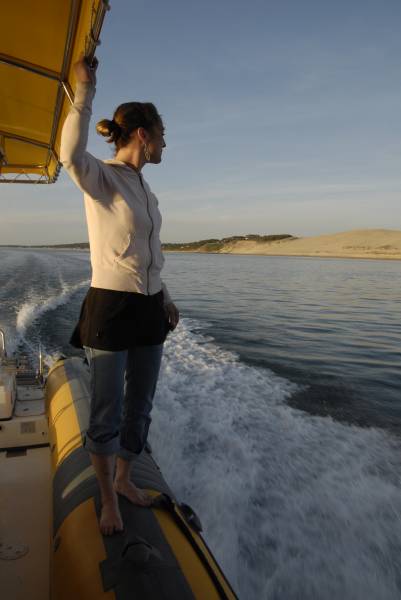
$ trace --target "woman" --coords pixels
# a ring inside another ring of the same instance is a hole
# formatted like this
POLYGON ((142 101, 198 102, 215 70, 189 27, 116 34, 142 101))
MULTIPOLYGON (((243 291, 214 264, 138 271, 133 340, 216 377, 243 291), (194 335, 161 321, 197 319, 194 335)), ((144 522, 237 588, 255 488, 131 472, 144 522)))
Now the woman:
POLYGON ((163 344, 169 329, 175 329, 180 315, 159 275, 164 263, 159 236, 161 221, 157 200, 140 173, 146 163, 159 164, 165 143, 162 119, 153 104, 133 102, 119 105, 112 120, 103 120, 97 124, 97 131, 116 145, 115 159, 102 161, 86 152, 91 105, 95 92, 95 70, 82 57, 74 66, 77 83, 74 103, 64 123, 61 144, 61 161, 70 176, 84 194, 91 255, 92 275, 91 286, 82 305, 80 317, 71 339, 71 344, 85 349, 90 368, 91 400, 90 422, 84 441, 94 467, 100 488, 102 506, 99 529, 106 536, 123 529, 117 494, 123 495, 136 504, 149 507, 152 498, 132 483, 129 478, 131 461, 145 446, 151 420, 150 414, 161 362, 163 344))

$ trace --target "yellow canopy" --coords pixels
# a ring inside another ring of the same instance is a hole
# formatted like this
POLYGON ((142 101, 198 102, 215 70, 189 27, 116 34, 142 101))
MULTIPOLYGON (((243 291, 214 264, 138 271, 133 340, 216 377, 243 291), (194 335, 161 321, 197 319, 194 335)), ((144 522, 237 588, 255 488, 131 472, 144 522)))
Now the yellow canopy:
POLYGON ((108 2, 104 0, 42 0, 38 3, 31 0, 20 0, 3 3, 1 13, 0 58, 0 182, 35 183, 53 183, 57 178, 60 169, 59 156, 61 130, 64 120, 74 96, 75 82, 72 66, 82 51, 91 61, 94 56, 108 2))

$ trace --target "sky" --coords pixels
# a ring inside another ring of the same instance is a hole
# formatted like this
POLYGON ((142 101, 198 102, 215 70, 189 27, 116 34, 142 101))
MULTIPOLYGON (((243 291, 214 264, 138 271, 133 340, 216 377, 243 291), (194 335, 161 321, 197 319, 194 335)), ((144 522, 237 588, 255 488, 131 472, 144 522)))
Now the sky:
MULTIPOLYGON (((151 0, 114 0, 105 20, 97 54, 100 62, 88 150, 99 158, 112 158, 112 148, 94 131, 97 120, 111 117, 118 104, 133 100, 154 102, 162 115, 166 129, 166 147, 161 165, 146 165, 142 173, 158 198, 163 218, 162 242, 190 241, 254 233, 311 236, 365 228, 401 229, 401 3, 397 0, 302 0, 250 0, 243 2, 236 0, 151 0)), ((0 185, 0 244, 50 244, 88 241, 82 195, 62 170, 57 184, 46 186, 0 185)))

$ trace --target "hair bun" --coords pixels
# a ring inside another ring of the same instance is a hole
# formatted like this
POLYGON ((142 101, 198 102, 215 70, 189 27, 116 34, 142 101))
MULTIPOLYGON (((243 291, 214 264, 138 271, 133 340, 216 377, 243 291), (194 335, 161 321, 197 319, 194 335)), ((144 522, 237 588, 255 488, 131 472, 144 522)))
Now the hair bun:
POLYGON ((105 137, 110 137, 114 138, 112 141, 121 134, 121 127, 114 120, 104 119, 97 123, 96 128, 97 133, 105 137))

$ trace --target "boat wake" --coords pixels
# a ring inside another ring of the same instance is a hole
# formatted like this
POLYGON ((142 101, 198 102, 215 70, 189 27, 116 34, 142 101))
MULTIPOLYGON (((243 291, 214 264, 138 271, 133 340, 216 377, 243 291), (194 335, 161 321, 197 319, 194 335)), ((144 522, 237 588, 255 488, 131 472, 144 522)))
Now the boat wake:
POLYGON ((208 327, 203 335, 202 324, 184 319, 166 343, 164 363, 156 397, 150 441, 164 473, 181 499, 191 504, 201 517, 207 540, 242 600, 277 599, 395 599, 401 596, 401 493, 400 443, 384 431, 341 424, 328 417, 312 416, 288 405, 287 401, 298 387, 265 369, 252 367, 240 362, 235 354, 223 350, 211 341, 208 327))
MULTIPOLYGON (((21 305, 18 311, 16 321, 16 336, 13 343, 15 347, 22 343, 26 345, 31 351, 36 352, 37 348, 34 347, 31 340, 26 335, 27 329, 36 321, 44 317, 45 313, 52 311, 63 305, 66 305, 74 294, 81 289, 89 286, 91 280, 85 280, 73 285, 68 285, 61 281, 62 291, 46 299, 38 298, 31 299, 21 305)), ((45 347, 42 348, 45 363, 50 366, 57 357, 57 353, 50 353, 45 347)))
POLYGON ((20 347, 31 356, 35 364, 37 357, 40 342, 45 362, 50 365, 60 352, 57 348, 51 350, 46 347, 50 339, 49 332, 54 333, 61 324, 55 321, 54 312, 59 308, 68 306, 73 296, 90 284, 88 277, 89 265, 87 256, 85 262, 67 254, 33 250, 15 249, 2 252, 2 266, 0 274, 0 294, 1 300, 0 327, 6 332, 7 350, 10 355, 20 347), (77 283, 77 273, 81 274, 79 278, 77 283))

